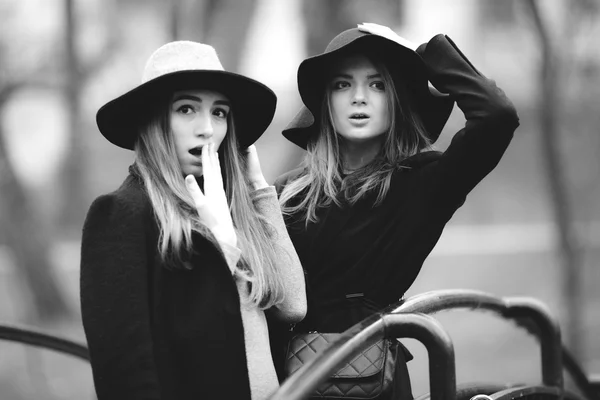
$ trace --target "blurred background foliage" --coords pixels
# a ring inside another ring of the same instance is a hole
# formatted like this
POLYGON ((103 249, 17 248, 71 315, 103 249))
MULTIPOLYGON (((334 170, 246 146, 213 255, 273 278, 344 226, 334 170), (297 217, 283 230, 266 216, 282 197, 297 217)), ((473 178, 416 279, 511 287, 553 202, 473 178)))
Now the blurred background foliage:
MULTIPOLYGON (((0 0, 0 323, 24 323, 83 342, 78 296, 79 240, 86 211, 94 197, 115 189, 125 177, 134 154, 111 145, 97 131, 94 114, 102 104, 139 84, 144 63, 153 50, 169 40, 186 39, 213 44, 227 70, 244 73, 271 86, 279 96, 276 118, 257 146, 268 182, 298 164, 302 151, 283 139, 281 131, 301 105, 296 86, 296 69, 302 58, 322 52, 328 42, 338 33, 361 22, 375 22, 389 26, 412 41, 423 42, 440 32, 448 34, 483 73, 493 78, 516 104, 522 122, 513 142, 497 169, 471 194, 465 206, 458 211, 408 295, 441 288, 474 288, 505 296, 534 296, 545 302, 560 319, 564 338, 586 370, 600 372, 600 342, 592 338, 599 332, 600 295, 596 288, 600 275, 598 265, 600 242, 600 158, 600 49, 594 40, 600 36, 600 0, 168 0, 0 0)), ((539 350, 533 340, 507 323, 473 313, 460 312, 439 316, 455 341, 459 381, 538 381, 540 377, 539 350)), ((10 399, 93 399, 92 371, 78 361, 13 344, 0 343, 0 397, 10 399)), ((407 341, 416 358, 409 364, 416 396, 428 390, 426 354, 420 345, 407 341)), ((465 120, 456 108, 436 147, 442 151, 465 120)))

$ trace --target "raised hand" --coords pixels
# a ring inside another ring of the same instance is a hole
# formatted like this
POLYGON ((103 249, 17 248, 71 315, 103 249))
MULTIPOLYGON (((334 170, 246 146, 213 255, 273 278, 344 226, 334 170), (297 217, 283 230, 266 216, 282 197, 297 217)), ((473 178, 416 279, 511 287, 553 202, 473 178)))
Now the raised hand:
POLYGON ((250 145, 245 152, 245 155, 247 159, 247 175, 252 189, 256 190, 269 186, 265 179, 262 172, 256 148, 254 145, 250 145))
POLYGON ((219 160, 214 143, 203 146, 201 155, 204 183, 204 194, 200 189, 193 175, 186 176, 185 180, 188 191, 192 197, 198 213, 200 220, 211 232, 219 243, 224 243, 234 247, 237 245, 237 238, 233 224, 229 207, 224 189, 219 160))
POLYGON ((402 37, 397 34, 391 29, 389 27, 373 23, 363 23, 358 25, 358 29, 362 32, 368 33, 384 37, 390 40, 394 41, 403 46, 414 51, 418 48, 418 45, 402 37))

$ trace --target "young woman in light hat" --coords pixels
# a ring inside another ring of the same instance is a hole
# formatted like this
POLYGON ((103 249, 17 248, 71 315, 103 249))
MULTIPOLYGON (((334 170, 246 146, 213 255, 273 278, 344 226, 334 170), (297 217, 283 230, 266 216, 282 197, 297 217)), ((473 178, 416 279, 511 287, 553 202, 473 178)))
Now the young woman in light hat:
MULTIPOLYGON (((476 69, 447 36, 439 35, 418 47, 381 25, 364 24, 341 33, 330 42, 324 53, 304 60, 298 69, 298 88, 305 106, 282 133, 286 138, 307 151, 301 167, 280 177, 276 184, 289 233, 306 272, 308 305, 307 317, 294 329, 298 331, 342 332, 375 311, 401 298, 414 281, 450 218, 465 201, 467 194, 498 164, 519 123, 514 107, 499 88, 476 69), (445 153, 430 151, 430 145, 437 139, 451 112, 454 101, 465 115, 466 124, 455 136, 445 153)), ((410 387, 405 385, 403 398, 411 397, 410 387)), ((408 360, 411 353, 402 352, 408 360)), ((404 365, 404 380, 408 378, 404 365)))
POLYGON ((224 70, 212 46, 180 40, 160 47, 147 61, 141 85, 103 106, 96 115, 100 131, 112 144, 135 151, 135 160, 124 183, 114 192, 98 197, 91 206, 83 230, 81 265, 81 302, 83 323, 90 351, 94 381, 99 400, 134 399, 264 399, 278 387, 271 355, 265 313, 284 322, 299 322, 307 312, 303 272, 286 231, 274 188, 265 183, 253 144, 262 134, 273 119, 277 96, 262 83, 224 70))

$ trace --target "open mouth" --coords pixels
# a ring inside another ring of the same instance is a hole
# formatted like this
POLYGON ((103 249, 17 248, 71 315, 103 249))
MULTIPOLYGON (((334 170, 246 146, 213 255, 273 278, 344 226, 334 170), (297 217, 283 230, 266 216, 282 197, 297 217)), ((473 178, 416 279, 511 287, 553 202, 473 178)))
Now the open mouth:
POLYGON ((198 146, 189 150, 189 153, 195 156, 200 156, 202 152, 202 147, 204 146, 198 146))
POLYGON ((369 117, 369 115, 364 113, 355 113, 350 115, 350 119, 357 120, 361 120, 368 119, 369 117))

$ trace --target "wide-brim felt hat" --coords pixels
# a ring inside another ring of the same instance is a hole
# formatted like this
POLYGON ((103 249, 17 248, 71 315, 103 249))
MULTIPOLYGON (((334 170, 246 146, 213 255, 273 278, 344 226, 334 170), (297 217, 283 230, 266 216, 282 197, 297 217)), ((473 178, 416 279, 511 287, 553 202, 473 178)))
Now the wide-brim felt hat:
POLYGON ((264 132, 273 120, 277 101, 275 93, 265 85, 255 80, 239 74, 225 71, 214 48, 208 45, 189 41, 175 41, 163 45, 151 55, 145 66, 141 84, 124 94, 102 106, 97 113, 96 119, 99 130, 111 143, 123 148, 133 150, 141 124, 148 120, 150 112, 155 112, 158 104, 164 104, 165 97, 177 90, 200 89, 219 91, 229 99, 239 144, 243 148, 253 144, 264 132))
POLYGON ((376 55, 388 69, 398 89, 404 87, 409 90, 414 110, 420 117, 431 142, 435 142, 439 136, 451 113, 454 103, 453 99, 429 87, 426 65, 419 53, 396 42, 381 36, 363 32, 356 28, 352 28, 341 33, 332 40, 322 54, 305 59, 299 66, 297 77, 299 92, 304 105, 282 133, 288 140, 305 149, 310 136, 317 135, 318 124, 314 121, 319 119, 322 101, 331 68, 343 56, 357 53, 372 54, 376 55))

